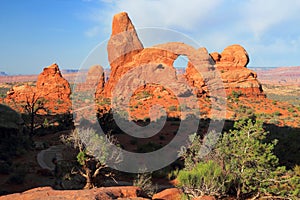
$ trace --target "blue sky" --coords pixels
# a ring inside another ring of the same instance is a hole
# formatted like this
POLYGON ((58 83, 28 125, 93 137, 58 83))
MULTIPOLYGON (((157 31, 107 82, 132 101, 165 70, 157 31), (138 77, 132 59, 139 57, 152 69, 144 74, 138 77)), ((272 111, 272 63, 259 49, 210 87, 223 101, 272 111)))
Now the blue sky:
MULTIPOLYGON (((4 71, 10 74, 25 74, 40 73, 43 68, 55 62, 63 69, 77 69, 95 46, 109 38, 112 17, 116 12, 127 11, 136 28, 143 28, 152 27, 172 29, 182 33, 196 41, 199 45, 207 48, 209 52, 217 51, 221 52, 226 46, 237 43, 245 47, 250 56, 250 66, 258 67, 295 66, 300 66, 300 28, 299 24, 300 18, 300 0, 243 0, 147 0, 16 0, 0 0, 0 71, 4 71)), ((98 59, 103 59, 100 54, 98 59)))

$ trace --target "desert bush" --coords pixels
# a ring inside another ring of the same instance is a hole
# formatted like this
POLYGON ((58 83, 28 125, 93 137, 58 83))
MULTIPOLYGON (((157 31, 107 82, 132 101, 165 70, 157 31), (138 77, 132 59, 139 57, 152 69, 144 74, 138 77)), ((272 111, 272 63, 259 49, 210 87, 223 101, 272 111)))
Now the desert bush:
POLYGON ((103 98, 99 103, 99 105, 103 106, 104 105, 110 105, 111 103, 111 99, 109 98, 103 98))
POLYGON ((288 106, 287 110, 292 113, 296 111, 292 108, 290 107, 289 107, 288 106))
POLYGON ((214 161, 210 160, 207 162, 201 162, 196 165, 192 170, 183 170, 179 171, 178 176, 178 180, 180 184, 183 188, 185 194, 192 197, 197 197, 205 195, 211 195, 218 196, 222 195, 225 191, 225 182, 224 176, 222 172, 222 168, 214 161))
POLYGON ((141 192, 145 193, 146 197, 152 197, 155 193, 157 191, 157 187, 153 185, 152 180, 152 174, 150 173, 138 173, 136 177, 133 182, 133 185, 138 187, 143 191, 141 192))
POLYGON ((143 99, 154 96, 148 91, 143 90, 143 91, 136 94, 136 99, 140 100, 143 99))
POLYGON ((239 98, 242 94, 242 92, 240 91, 232 91, 232 95, 231 93, 232 97, 237 98, 239 98))
POLYGON ((280 116, 282 114, 278 111, 276 111, 272 114, 275 116, 280 116))
POLYGON ((171 105, 173 106, 168 107, 168 110, 171 111, 177 111, 177 106, 171 105))
MULTIPOLYGON (((189 148, 184 151, 180 154, 185 160, 185 167, 183 171, 179 171, 178 179, 186 194, 193 197, 207 194, 220 196, 228 194, 235 194, 238 199, 253 197, 260 197, 272 199, 277 198, 282 198, 295 199, 299 198, 300 184, 300 167, 298 166, 291 170, 286 170, 285 167, 280 167, 278 159, 273 152, 277 141, 266 142, 266 137, 269 133, 263 129, 263 123, 260 121, 246 120, 244 119, 234 123, 234 129, 224 133, 217 145, 214 149, 208 149, 212 152, 203 157, 202 151, 205 139, 201 139, 198 135, 194 136, 189 148)), ((213 141, 216 140, 212 137, 208 140, 213 141)))
POLYGON ((173 180, 176 179, 179 173, 179 169, 177 167, 177 169, 170 171, 167 176, 169 180, 173 180))
POLYGON ((264 185, 264 195, 266 198, 273 199, 279 198, 290 199, 299 199, 300 197, 300 176, 299 171, 297 171, 299 166, 297 166, 292 170, 286 170, 285 167, 278 167, 275 171, 271 173, 271 178, 267 179, 263 181, 264 185))
POLYGON ((73 131, 71 135, 65 136, 61 138, 63 142, 70 145, 78 150, 78 153, 76 157, 77 161, 81 166, 81 167, 71 173, 78 173, 83 176, 86 180, 86 184, 84 188, 88 189, 93 187, 97 184, 100 185, 103 183, 97 183, 97 176, 109 177, 114 180, 112 172, 108 168, 107 163, 117 163, 122 160, 122 156, 120 151, 114 147, 116 144, 116 140, 111 136, 107 136, 99 135, 92 129, 80 129, 73 131))
POLYGON ((274 118, 272 118, 272 120, 271 118, 269 122, 272 124, 279 125, 280 123, 280 121, 278 119, 274 118))
POLYGON ((179 153, 179 156, 184 159, 184 168, 187 170, 191 170, 199 163, 203 161, 203 159, 207 159, 207 157, 209 157, 213 159, 213 157, 211 157, 211 151, 212 153, 217 142, 220 135, 220 134, 215 131, 211 131, 202 138, 200 136, 195 133, 189 136, 189 143, 188 148, 182 147, 179 153))

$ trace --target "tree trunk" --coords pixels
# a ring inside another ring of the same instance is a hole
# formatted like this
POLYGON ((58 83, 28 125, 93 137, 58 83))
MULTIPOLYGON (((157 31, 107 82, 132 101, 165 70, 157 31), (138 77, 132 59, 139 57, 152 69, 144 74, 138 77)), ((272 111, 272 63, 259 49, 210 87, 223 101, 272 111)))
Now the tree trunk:
POLYGON ((241 187, 239 183, 237 190, 237 199, 240 199, 241 189, 241 187))
POLYGON ((30 128, 31 130, 30 129, 31 133, 30 133, 32 137, 34 134, 34 119, 35 115, 34 117, 35 114, 33 109, 32 108, 31 115, 31 126, 30 128))
POLYGON ((91 172, 91 170, 86 166, 84 166, 86 175, 86 186, 85 184, 84 189, 89 189, 93 188, 94 184, 93 186, 93 180, 92 180, 93 178, 91 172))

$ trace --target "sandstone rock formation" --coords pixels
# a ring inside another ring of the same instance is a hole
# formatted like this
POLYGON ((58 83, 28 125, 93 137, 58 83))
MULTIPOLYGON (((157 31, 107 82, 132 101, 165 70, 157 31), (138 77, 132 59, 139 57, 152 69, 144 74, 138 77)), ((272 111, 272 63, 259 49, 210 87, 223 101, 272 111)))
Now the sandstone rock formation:
POLYGON ((111 73, 109 79, 105 85, 102 94, 97 91, 96 99, 97 98, 102 95, 104 97, 112 97, 112 92, 123 75, 129 72, 132 72, 132 77, 136 76, 135 81, 139 78, 138 68, 148 66, 143 69, 143 73, 147 75, 150 79, 155 78, 156 74, 152 74, 154 67, 163 66, 159 69, 164 69, 166 67, 173 71, 170 73, 173 78, 167 77, 164 78, 160 77, 160 81, 165 81, 166 84, 178 79, 175 68, 174 68, 173 64, 179 55, 186 55, 193 61, 195 65, 202 67, 201 71, 208 71, 213 62, 206 50, 201 49, 197 51, 193 48, 180 42, 168 43, 148 48, 144 48, 138 37, 134 27, 131 21, 126 13, 120 13, 114 16, 112 28, 112 34, 107 47, 109 60, 111 67, 111 73), (149 68, 148 72, 144 71, 149 68), (199 54, 201 58, 199 60, 199 54))
POLYGON ((14 103, 19 104, 23 104, 29 101, 30 102, 39 100, 43 100, 44 102, 45 109, 49 111, 54 114, 69 112, 71 104, 70 99, 71 90, 69 84, 66 79, 63 78, 57 64, 50 65, 52 66, 44 68, 43 72, 39 75, 35 87, 34 85, 30 85, 14 86, 7 94, 6 102, 10 103, 10 104, 14 103))
POLYGON ((75 84, 74 88, 73 88, 75 92, 88 91, 93 93, 97 92, 96 95, 97 97, 99 93, 101 93, 104 87, 105 81, 105 77, 103 67, 99 65, 95 65, 91 67, 90 68, 87 72, 85 71, 81 72, 81 70, 77 75, 76 80, 74 80, 76 84, 75 84))
POLYGON ((107 200, 120 199, 124 198, 133 199, 144 199, 142 198, 138 198, 140 191, 138 187, 130 186, 124 186, 122 187, 115 187, 97 188, 89 190, 54 190, 50 187, 45 187, 37 188, 26 191, 22 193, 17 193, 0 197, 0 200, 33 199, 40 199, 49 200, 56 199, 73 200, 77 199, 84 200, 96 199, 107 200))
POLYGON ((220 54, 216 52, 211 53, 212 58, 214 59, 217 65, 219 70, 231 70, 237 68, 242 68, 246 67, 249 62, 249 58, 248 54, 245 49, 241 46, 236 44, 232 45, 231 45, 225 48, 221 54, 220 54))
POLYGON ((215 52, 210 54, 216 63, 216 68, 220 71, 222 80, 225 88, 228 96, 234 91, 240 91, 244 96, 253 97, 264 97, 261 85, 257 79, 257 74, 253 71, 246 68, 249 61, 249 57, 245 49, 241 46, 236 44, 237 45, 232 45, 225 48, 221 54, 215 52))
POLYGON ((124 64, 132 61, 132 57, 143 49, 143 46, 138 37, 135 29, 129 17, 126 12, 122 12, 115 15, 113 19, 112 28, 112 32, 107 48, 108 53, 108 57, 111 68, 111 73, 108 82, 105 86, 104 95, 110 97, 112 88, 116 83, 116 81, 129 69, 125 69, 122 67, 124 64))
MULTIPOLYGON (((208 96, 216 97, 220 99, 232 94, 232 91, 240 91, 243 95, 252 97, 263 96, 261 86, 257 79, 256 73, 246 68, 249 61, 248 55, 244 48, 239 45, 233 45, 226 48, 221 54, 217 53, 213 53, 209 54, 205 48, 196 49, 183 43, 177 42, 171 42, 150 47, 144 48, 138 36, 132 23, 127 14, 123 12, 114 16, 112 27, 112 33, 107 47, 109 60, 111 68, 111 73, 109 79, 105 84, 99 83, 96 93, 96 98, 100 104, 108 105, 102 110, 109 110, 110 102, 105 99, 116 99, 126 107, 132 107, 126 112, 131 113, 145 112, 141 117, 145 114, 149 113, 149 109, 153 103, 161 105, 166 108, 172 107, 173 113, 179 110, 178 102, 171 99, 178 99, 178 96, 188 97, 193 96, 200 98, 208 96), (184 76, 177 74, 173 65, 175 60, 181 55, 186 56, 189 61, 184 76), (147 98, 136 98, 142 92, 146 93, 147 98), (165 98, 166 89, 170 96, 165 98), (140 105, 144 109, 136 109, 140 105), (161 85, 164 87, 162 91, 161 85)), ((191 103, 191 100, 186 101, 191 103)))
POLYGON ((54 108, 55 106, 59 107, 59 109, 66 111, 66 108, 63 107, 65 106, 69 106, 70 104, 70 98, 71 91, 70 86, 67 80, 63 78, 57 64, 54 64, 50 66, 45 68, 44 68, 43 72, 38 76, 38 79, 36 85, 37 90, 41 97, 45 98, 47 100, 54 105, 52 106, 48 106, 54 108), (60 106, 59 104, 63 104, 64 106, 60 106))
POLYGON ((170 189, 166 189, 158 193, 153 195, 152 199, 155 200, 180 200, 182 199, 181 195, 182 197, 182 191, 176 188, 168 188, 170 189))

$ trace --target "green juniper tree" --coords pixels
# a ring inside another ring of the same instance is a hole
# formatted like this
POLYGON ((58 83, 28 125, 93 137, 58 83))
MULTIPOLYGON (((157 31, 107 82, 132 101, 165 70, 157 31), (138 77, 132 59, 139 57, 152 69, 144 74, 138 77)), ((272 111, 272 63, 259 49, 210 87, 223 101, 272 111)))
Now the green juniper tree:
POLYGON ((269 199, 299 199, 300 195, 300 167, 296 166, 293 170, 288 170, 283 166, 279 166, 278 158, 274 155, 273 151, 277 141, 275 140, 271 143, 266 143, 266 137, 268 133, 263 128, 263 123, 260 121, 254 121, 251 119, 245 119, 234 123, 234 129, 224 133, 214 149, 210 148, 211 153, 203 157, 202 151, 208 148, 202 148, 216 139, 212 137, 205 138, 201 140, 199 136, 194 137, 189 148, 182 152, 181 155, 185 160, 185 169, 179 172, 178 179, 187 196, 192 198, 203 195, 208 195, 221 196, 235 193, 238 199, 242 199, 250 197, 254 199, 261 197, 269 199), (205 142, 208 138, 209 142, 205 142))
POLYGON ((258 121, 254 122, 250 119, 248 120, 243 120, 239 121, 234 124, 234 130, 230 130, 229 133, 224 133, 224 134, 217 148, 219 154, 223 163, 224 170, 226 171, 228 181, 232 184, 230 185, 236 189, 237 198, 240 198, 242 194, 247 194, 251 195, 260 193, 261 188, 263 188, 264 181, 269 179, 271 175, 276 169, 278 165, 278 158, 273 153, 274 145, 276 145, 277 141, 273 141, 272 143, 264 143, 263 141, 268 133, 263 129, 262 122, 258 121))
MULTIPOLYGON (((71 144, 74 148, 78 150, 78 153, 76 157, 79 164, 80 164, 81 168, 72 171, 73 174, 80 173, 86 180, 86 184, 84 188, 89 189, 95 187, 96 182, 98 176, 102 176, 101 180, 106 177, 112 178, 115 182, 112 171, 108 169, 107 162, 117 163, 122 161, 122 155, 118 148, 114 148, 115 142, 116 142, 114 138, 110 136, 106 136, 98 135, 95 130, 90 128, 86 129, 83 128, 74 130, 71 135, 62 138, 63 142, 67 144, 71 144)), ((100 181, 103 182, 103 180, 100 181)))

